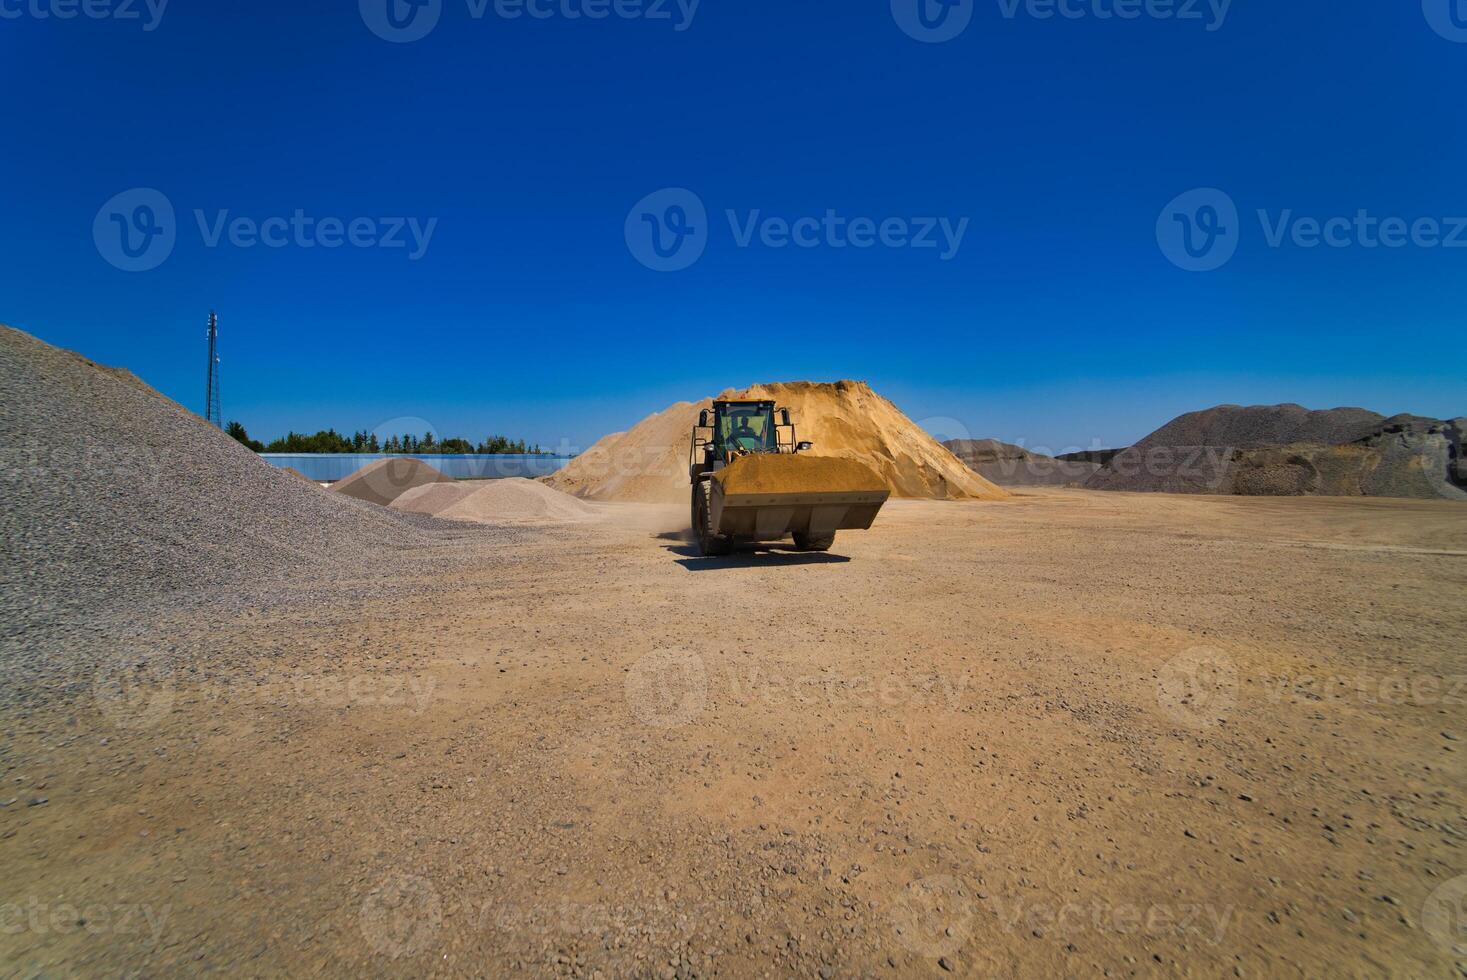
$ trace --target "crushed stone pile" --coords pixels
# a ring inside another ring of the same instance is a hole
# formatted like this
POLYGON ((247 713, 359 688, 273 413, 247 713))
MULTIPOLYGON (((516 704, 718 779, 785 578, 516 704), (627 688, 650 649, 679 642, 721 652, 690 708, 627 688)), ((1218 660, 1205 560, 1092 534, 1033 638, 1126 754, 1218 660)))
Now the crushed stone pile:
POLYGON ((37 630, 104 613, 104 607, 129 609, 166 598, 173 603, 191 596, 225 595, 238 583, 260 581, 310 563, 346 566, 380 550, 422 540, 426 532, 402 515, 375 510, 350 498, 330 495, 263 461, 245 447, 124 371, 104 367, 6 326, 0 329, 0 443, 6 458, 0 525, 0 635, 26 645, 37 630))
POLYGON ((570 523, 588 520, 597 515, 595 509, 580 499, 536 481, 520 478, 508 478, 494 480, 425 485, 407 491, 393 502, 392 508, 435 516, 441 519, 479 523, 530 522, 570 523))
POLYGON ((1019 446, 992 439, 975 440, 950 440, 942 443, 959 459, 986 479, 1001 486, 1080 486, 1100 468, 1100 463, 1086 459, 1060 458, 1030 451, 1019 446))
POLYGON ((330 491, 386 507, 405 492, 414 488, 437 483, 449 483, 454 482, 424 461, 406 457, 395 457, 375 461, 332 485, 330 491))
POLYGON ((453 481, 449 482, 431 483, 406 490, 392 501, 389 506, 394 510, 436 516, 442 511, 458 503, 478 490, 482 484, 476 481, 453 481))
POLYGON ((1439 420, 1403 414, 1389 418, 1357 407, 1312 411, 1296 404, 1246 407, 1227 405, 1181 416, 1114 457, 1085 483, 1089 489, 1255 495, 1381 496, 1467 500, 1467 482, 1460 471, 1464 430, 1457 420, 1439 420))
MULTIPOLYGON (((935 499, 1004 499, 1007 493, 973 471, 864 382, 844 381, 832 383, 794 382, 756 385, 745 390, 726 390, 719 398, 771 399, 791 411, 799 439, 815 443, 809 456, 853 458, 877 473, 896 497, 935 499)), ((545 482, 553 487, 586 499, 686 504, 689 492, 688 469, 689 439, 700 410, 711 406, 712 398, 696 402, 681 402, 651 416, 627 432, 608 435, 545 482)))
POLYGON ((811 492, 880 492, 887 489, 885 482, 865 464, 849 458, 758 454, 738 459, 714 475, 725 494, 736 495, 811 492))

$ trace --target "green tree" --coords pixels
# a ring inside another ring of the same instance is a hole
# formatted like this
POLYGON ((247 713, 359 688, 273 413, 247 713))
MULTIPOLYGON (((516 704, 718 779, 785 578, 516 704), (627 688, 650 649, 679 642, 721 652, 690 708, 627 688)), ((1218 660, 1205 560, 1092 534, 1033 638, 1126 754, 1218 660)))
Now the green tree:
POLYGON ((227 426, 225 431, 230 436, 256 453, 263 452, 265 448, 264 444, 256 440, 251 440, 244 426, 239 421, 230 421, 227 426))

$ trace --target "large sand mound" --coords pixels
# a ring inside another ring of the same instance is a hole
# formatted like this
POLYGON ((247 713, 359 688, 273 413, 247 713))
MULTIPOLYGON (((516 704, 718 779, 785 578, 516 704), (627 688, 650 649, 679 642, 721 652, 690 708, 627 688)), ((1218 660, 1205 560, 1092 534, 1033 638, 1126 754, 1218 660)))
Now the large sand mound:
POLYGON ((512 522, 559 523, 583 521, 595 516, 595 509, 579 499, 538 482, 521 478, 509 478, 495 480, 423 485, 405 492, 390 505, 396 509, 432 515, 443 519, 481 523, 512 522))
MULTIPOLYGON (((876 472, 897 497, 945 499, 1002 499, 1008 494, 965 466, 899 410, 863 382, 845 381, 833 383, 792 382, 756 385, 743 391, 729 390, 718 397, 772 399, 791 410, 799 439, 815 442, 814 455, 857 459, 876 472)), ((679 503, 687 501, 689 437, 701 409, 710 407, 712 398, 695 403, 681 402, 651 416, 627 432, 608 435, 547 481, 550 486, 587 499, 679 503)))
POLYGON ((1063 459, 1033 452, 1022 447, 992 439, 976 440, 950 440, 942 444, 980 476, 1000 486, 1057 486, 1080 485, 1100 468, 1100 464, 1084 459, 1063 459))
POLYGON ((1460 473, 1453 480, 1454 468, 1462 454, 1462 428, 1453 422, 1405 415, 1389 418, 1357 407, 1312 411, 1295 404, 1245 407, 1226 405, 1179 417, 1116 456, 1085 483, 1091 489, 1258 495, 1378 496, 1467 499, 1460 473))
POLYGON ((228 436, 121 370, 108 369, 9 327, 0 327, 0 438, 6 460, 0 523, 0 633, 24 637, 28 628, 98 612, 104 604, 130 609, 165 596, 226 594, 231 583, 256 582, 297 565, 315 563, 346 564, 375 545, 397 545, 422 538, 402 517, 325 493, 272 466, 228 436))
POLYGON ((396 457, 375 461, 329 487, 333 492, 385 506, 410 489, 436 483, 452 483, 452 479, 443 475, 425 462, 408 457, 396 457))

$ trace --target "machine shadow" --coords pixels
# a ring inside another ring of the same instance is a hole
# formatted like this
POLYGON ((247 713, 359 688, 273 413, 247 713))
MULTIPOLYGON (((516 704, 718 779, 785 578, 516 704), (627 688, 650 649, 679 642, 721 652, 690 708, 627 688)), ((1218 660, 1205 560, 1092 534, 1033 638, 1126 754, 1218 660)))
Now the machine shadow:
POLYGON ((852 561, 848 556, 819 552, 804 552, 796 550, 791 546, 775 544, 744 545, 728 556, 707 557, 700 555, 696 544, 687 544, 679 546, 666 546, 667 551, 684 556, 677 559, 677 563, 690 571, 698 572, 760 567, 778 567, 817 564, 841 564, 852 561))

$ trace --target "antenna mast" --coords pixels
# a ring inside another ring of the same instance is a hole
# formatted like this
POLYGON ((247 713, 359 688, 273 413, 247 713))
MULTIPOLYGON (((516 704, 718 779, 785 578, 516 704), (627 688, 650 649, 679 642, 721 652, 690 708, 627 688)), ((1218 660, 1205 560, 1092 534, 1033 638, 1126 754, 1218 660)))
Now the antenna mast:
POLYGON ((211 310, 208 325, 208 360, 206 386, 206 421, 223 428, 220 388, 217 314, 211 310))

